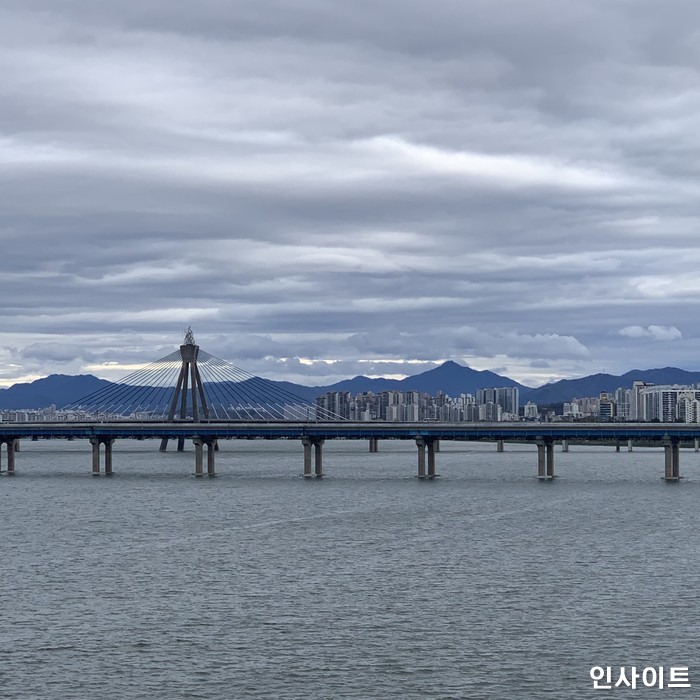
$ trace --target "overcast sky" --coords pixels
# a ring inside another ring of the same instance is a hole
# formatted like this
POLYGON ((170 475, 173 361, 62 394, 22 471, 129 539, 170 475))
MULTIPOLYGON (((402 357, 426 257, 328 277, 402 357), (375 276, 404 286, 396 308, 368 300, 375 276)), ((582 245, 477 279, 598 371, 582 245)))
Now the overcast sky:
POLYGON ((700 370, 700 2, 687 0, 200 0, 195 3, 169 0, 0 0, 0 240, 2 247, 0 385, 57 373, 89 372, 112 379, 176 349, 190 323, 202 348, 262 376, 319 385, 357 374, 404 376, 448 359, 505 374, 532 386, 560 378, 671 365, 700 370))

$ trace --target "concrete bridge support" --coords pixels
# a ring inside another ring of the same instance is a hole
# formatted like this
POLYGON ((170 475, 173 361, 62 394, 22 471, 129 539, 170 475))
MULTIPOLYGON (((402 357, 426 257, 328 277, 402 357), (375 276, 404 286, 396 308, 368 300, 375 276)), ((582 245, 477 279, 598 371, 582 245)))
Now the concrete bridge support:
POLYGON ((7 446, 7 471, 8 475, 13 475, 15 472, 15 440, 10 440, 5 442, 7 446))
POLYGON ((215 456, 218 445, 216 438, 207 441, 207 470, 208 476, 212 477, 215 476, 215 456))
POLYGON ((502 439, 498 439, 496 443, 496 448, 498 453, 500 453, 504 452, 504 442, 502 439))
POLYGON ((435 455, 438 450, 439 443, 437 439, 433 439, 417 438, 416 443, 418 450, 418 478, 426 478, 426 447, 427 449, 427 478, 432 479, 436 478, 436 462, 435 455))
MULTIPOLYGON (((173 438, 177 440, 177 452, 183 452, 185 448, 185 437, 179 437, 177 438, 173 438)), ((171 438, 165 437, 161 439, 159 450, 161 452, 167 451, 167 446, 170 439, 171 438)))
POLYGON ((676 481, 680 480, 679 465, 679 440, 671 440, 666 442, 664 446, 665 458, 665 468, 664 479, 667 481, 676 481))
POLYGON ((699 452, 700 450, 700 440, 696 438, 694 441, 694 450, 695 452, 699 452))
POLYGON ((417 476, 422 479, 425 478, 425 455, 426 441, 421 438, 416 439, 416 443, 418 450, 418 472, 417 476))
POLYGON ((112 460, 112 449, 115 438, 92 437, 90 441, 92 448, 92 472, 93 476, 100 476, 100 446, 104 444, 104 471, 105 475, 112 475, 113 471, 112 460))
POLYGON ((204 439, 198 437, 193 439, 193 443, 195 448, 195 476, 199 477, 203 476, 203 457, 204 447, 206 444, 207 450, 207 475, 211 477, 215 476, 215 458, 217 438, 208 438, 204 439))
POLYGON ((198 438, 194 438, 193 442, 195 453, 195 476, 200 478, 203 474, 203 442, 198 438))
POLYGON ((426 440, 428 456, 428 478, 433 480, 436 476, 435 465, 435 453, 439 451, 439 440, 426 440))
POLYGON ((378 452, 379 445, 378 438, 374 437, 370 438, 369 439, 369 451, 370 453, 374 453, 378 452))
POLYGON ((538 478, 544 480, 549 480, 555 478, 554 467, 554 442, 552 438, 546 438, 537 442, 538 454, 538 478))
POLYGON ((310 478, 313 476, 320 479, 323 475, 323 450, 324 438, 313 438, 303 437, 302 442, 304 450, 304 466, 303 477, 310 478), (314 469, 312 475, 312 447, 313 449, 313 455, 314 469))
POLYGON ((314 447, 314 469, 316 478, 321 478, 323 475, 323 464, 322 455, 324 440, 323 438, 318 438, 313 441, 314 447))
POLYGON ((561 442, 561 450, 564 454, 569 452, 569 441, 566 439, 562 439, 561 442))
POLYGON ((633 442, 632 438, 629 438, 627 442, 627 451, 629 452, 633 452, 633 442))
POLYGON ((2 470, 2 446, 6 444, 7 462, 7 475, 14 475, 15 471, 15 452, 18 452, 17 447, 19 440, 15 438, 8 438, 0 441, 0 473, 2 470))
POLYGON ((302 443, 304 451, 303 470, 303 475, 305 478, 309 478, 312 476, 311 463, 311 449, 312 443, 309 438, 302 438, 302 443))

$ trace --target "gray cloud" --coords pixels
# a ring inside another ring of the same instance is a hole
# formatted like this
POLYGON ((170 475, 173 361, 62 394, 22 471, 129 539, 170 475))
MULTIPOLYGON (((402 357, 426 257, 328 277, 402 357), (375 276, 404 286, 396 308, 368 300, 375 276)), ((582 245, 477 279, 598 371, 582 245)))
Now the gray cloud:
POLYGON ((674 326, 668 327, 655 325, 651 325, 643 329, 641 326, 627 326, 619 331, 620 335, 632 338, 648 338, 661 341, 676 340, 682 338, 682 334, 679 329, 674 326))
POLYGON ((700 98, 696 53, 700 8, 689 0, 627 2, 540 0, 333 3, 321 0, 265 0, 255 3, 103 3, 8 0, 0 11, 0 240, 3 245, 1 382, 59 371, 93 371, 108 376, 171 351, 190 322, 204 348, 267 376, 319 383, 361 373, 407 374, 452 358, 480 369, 504 368, 519 381, 535 383, 583 373, 675 364, 698 370, 700 330, 695 319, 700 290, 694 271, 700 259, 697 243, 699 138, 695 124, 700 98))

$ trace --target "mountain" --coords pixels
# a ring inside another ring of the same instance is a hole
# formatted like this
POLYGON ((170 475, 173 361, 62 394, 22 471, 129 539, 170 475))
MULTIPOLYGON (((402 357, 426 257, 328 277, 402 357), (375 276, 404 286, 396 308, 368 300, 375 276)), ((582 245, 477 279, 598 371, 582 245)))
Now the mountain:
POLYGON ((669 384, 695 384, 700 382, 700 372, 694 371, 689 371, 672 367, 644 370, 632 370, 619 377, 624 383, 624 388, 630 388, 635 380, 639 380, 660 385, 669 384))
POLYGON ((398 380, 380 378, 372 379, 360 376, 325 387, 316 387, 320 395, 329 391, 347 391, 353 394, 370 391, 377 392, 392 390, 401 391, 418 391, 435 395, 440 391, 455 396, 464 393, 475 394, 478 389, 494 387, 515 386, 524 389, 522 385, 509 378, 487 371, 478 371, 452 361, 448 361, 436 368, 398 380))
MULTIPOLYGON (((567 402, 576 397, 598 396, 603 391, 611 392, 620 387, 629 389, 636 380, 657 384, 700 384, 700 373, 671 367, 643 370, 633 370, 622 375, 596 374, 576 379, 562 380, 533 389, 525 386, 507 377, 488 371, 478 371, 448 360, 438 367, 400 380, 359 376, 327 386, 306 386, 284 381, 280 382, 265 380, 268 387, 275 387, 282 392, 310 401, 330 391, 347 391, 353 394, 371 391, 376 393, 389 390, 425 392, 434 395, 441 391, 453 396, 463 393, 475 394, 480 389, 493 387, 514 386, 520 389, 522 404, 529 400, 539 404, 551 404, 567 402)), ((18 384, 6 389, 0 389, 0 410, 44 408, 54 404, 58 407, 66 406, 95 392, 115 385, 91 375, 52 375, 29 383, 18 384)), ((241 386, 253 398, 264 403, 264 394, 267 390, 253 382, 246 387, 247 382, 241 386)))
MULTIPOLYGON (((453 395, 464 393, 475 394, 478 389, 499 386, 516 386, 526 390, 524 386, 508 378, 489 371, 479 371, 448 361, 436 368, 400 380, 364 377, 360 376, 331 385, 310 387, 283 381, 277 382, 266 380, 266 385, 308 401, 314 401, 316 397, 331 391, 348 391, 354 394, 370 391, 377 393, 385 390, 416 391, 436 394, 440 391, 453 395)), ((65 375, 52 375, 26 384, 17 384, 7 389, 0 389, 0 409, 15 409, 44 408, 54 404, 58 407, 66 406, 93 393, 114 386, 113 395, 121 390, 117 385, 90 375, 69 376, 65 375)), ((249 380, 239 386, 252 399, 264 402, 262 388, 249 380)), ((168 400, 168 398, 159 393, 159 401, 168 400)), ((131 387, 134 393, 139 391, 139 387, 131 387)))
POLYGON ((608 374, 597 374, 571 380, 562 380, 530 390, 526 393, 526 400, 539 404, 549 404, 569 401, 575 397, 582 397, 597 396, 604 391, 613 391, 620 386, 621 377, 608 374))
POLYGON ((691 385, 700 383, 700 372, 687 371, 677 368, 667 367, 663 368, 644 370, 632 370, 622 375, 596 374, 572 380, 562 380, 534 389, 526 390, 523 397, 527 401, 531 401, 538 404, 547 404, 567 402, 574 398, 598 396, 602 392, 613 392, 618 388, 630 389, 634 381, 642 381, 659 385, 668 384, 686 384, 691 385))
POLYGON ((413 390, 435 394, 440 390, 446 393, 456 394, 467 393, 475 394, 478 389, 509 386, 525 389, 523 385, 509 378, 487 370, 479 371, 458 364, 452 361, 448 361, 436 368, 401 380, 401 384, 407 388, 403 390, 413 390))
POLYGON ((109 381, 90 375, 52 375, 27 383, 16 384, 6 389, 0 389, 0 410, 18 409, 44 408, 54 404, 58 407, 63 406, 91 393, 110 385, 109 381))

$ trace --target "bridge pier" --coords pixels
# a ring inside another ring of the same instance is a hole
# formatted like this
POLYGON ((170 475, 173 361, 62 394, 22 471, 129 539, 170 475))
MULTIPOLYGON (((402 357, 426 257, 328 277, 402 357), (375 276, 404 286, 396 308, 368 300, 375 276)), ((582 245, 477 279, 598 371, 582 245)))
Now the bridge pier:
POLYGON ((324 438, 314 438, 304 437, 301 439, 304 451, 304 467, 303 474, 304 478, 310 478, 313 476, 320 479, 323 475, 323 450, 324 438), (314 472, 312 475, 312 446, 313 448, 314 472))
POLYGON ((207 473, 209 477, 215 476, 215 455, 218 445, 216 438, 206 440, 207 448, 207 473))
MULTIPOLYGON (((177 437, 177 452, 184 452, 185 446, 185 437, 177 437)), ((166 437, 161 439, 159 450, 161 452, 167 451, 167 446, 170 438, 166 437)))
POLYGON ((6 445, 7 459, 7 475, 14 475, 15 471, 15 452, 17 452, 17 446, 20 441, 16 438, 7 438, 0 441, 0 473, 2 470, 2 445, 6 445))
POLYGON ((554 479, 555 475, 554 466, 554 442, 552 438, 546 438, 537 442, 538 454, 538 478, 542 480, 549 480, 554 479))
POLYGON ((561 450, 564 454, 569 452, 569 441, 566 439, 562 439, 561 442, 561 450))
POLYGON ((503 439, 498 439, 496 443, 497 452, 500 453, 504 452, 504 443, 503 439))
POLYGON ((428 456, 428 478, 433 480, 436 476, 435 469, 435 454, 439 449, 439 440, 426 440, 428 456))
POLYGON ((629 452, 633 452, 633 442, 632 438, 629 438, 627 442, 627 451, 629 452))
POLYGON ((303 467, 303 475, 305 478, 309 478, 312 476, 311 463, 311 446, 312 444, 310 438, 305 437, 301 439, 303 447, 304 452, 303 467))
POLYGON ((194 438, 193 442, 195 453, 195 476, 200 478, 203 474, 203 444, 202 440, 198 438, 194 438))
POLYGON ((113 471, 112 464, 112 448, 114 441, 113 439, 109 439, 104 441, 104 461, 105 475, 112 475, 113 471))
POLYGON ((314 451, 314 469, 316 478, 321 478, 323 475, 322 452, 323 446, 325 440, 323 438, 313 439, 314 451))
POLYGON ((195 476, 199 477, 203 476, 203 458, 204 444, 207 448, 207 475, 211 477, 215 476, 215 458, 217 438, 205 438, 195 437, 193 440, 195 451, 195 476))
POLYGON ((14 475, 15 471, 15 453, 17 452, 17 448, 19 444, 19 440, 13 439, 6 442, 7 446, 7 463, 7 471, 8 475, 14 475))
POLYGON ((5 442, 7 446, 7 471, 8 475, 13 475, 15 472, 15 448, 16 440, 10 440, 5 442))
POLYGON ((425 455, 426 441, 422 438, 416 439, 416 443, 418 450, 418 472, 417 476, 421 479, 425 478, 425 455))
POLYGON ((554 447, 553 440, 546 441, 547 460, 546 458, 547 466, 547 477, 551 479, 555 478, 554 467, 554 447))
POLYGON ((104 444, 104 471, 105 475, 113 475, 112 454, 112 447, 114 442, 114 438, 94 437, 89 439, 92 447, 92 472, 93 476, 100 476, 100 446, 104 444))
POLYGON ((426 478, 426 447, 427 449, 427 478, 433 479, 437 476, 435 468, 436 464, 435 454, 439 451, 439 441, 436 439, 417 438, 416 443, 418 451, 418 478, 422 479, 426 478))
POLYGON ((666 442, 664 446, 665 458, 665 469, 664 480, 669 481, 676 481, 680 480, 679 465, 679 440, 671 440, 666 442))
POLYGON ((369 438, 369 451, 370 453, 374 453, 378 452, 378 448, 379 444, 378 442, 378 438, 374 437, 370 437, 372 438, 369 438))

